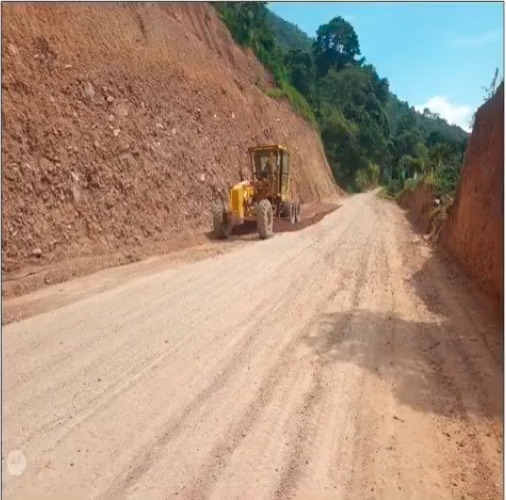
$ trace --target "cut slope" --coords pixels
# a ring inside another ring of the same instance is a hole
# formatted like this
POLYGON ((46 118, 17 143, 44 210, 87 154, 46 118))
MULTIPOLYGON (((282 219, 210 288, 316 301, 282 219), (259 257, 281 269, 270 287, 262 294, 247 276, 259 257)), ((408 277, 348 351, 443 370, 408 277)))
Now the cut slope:
POLYGON ((211 200, 229 183, 239 181, 239 168, 247 164, 246 147, 259 143, 283 143, 292 153, 294 188, 302 202, 320 200, 337 193, 317 132, 293 112, 289 104, 268 98, 258 87, 268 87, 271 78, 250 52, 237 47, 211 7, 205 4, 101 4, 61 4, 43 5, 2 5, 3 27, 3 193, 3 271, 12 271, 32 261, 39 263, 61 261, 70 257, 97 256, 153 243, 168 244, 183 232, 209 229, 211 200))
POLYGON ((467 150, 455 200, 450 214, 441 231, 441 242, 482 286, 485 290, 499 298, 503 298, 503 288, 504 252, 503 248, 504 218, 503 207, 504 191, 504 86, 502 83, 496 94, 478 110, 467 150))

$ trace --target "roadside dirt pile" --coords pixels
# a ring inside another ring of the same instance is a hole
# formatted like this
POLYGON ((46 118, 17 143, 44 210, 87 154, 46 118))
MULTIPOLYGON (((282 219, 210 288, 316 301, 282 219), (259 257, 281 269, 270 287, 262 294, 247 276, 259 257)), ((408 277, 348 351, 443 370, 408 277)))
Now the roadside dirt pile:
POLYGON ((466 153, 456 196, 449 215, 442 228, 440 242, 459 262, 469 274, 477 280, 487 292, 499 298, 503 298, 503 288, 504 252, 503 248, 504 218, 503 207, 504 185, 504 86, 502 83, 495 95, 478 110, 466 153))
POLYGON ((10 273, 31 264, 37 266, 83 257, 98 258, 116 252, 142 252, 142 248, 156 243, 158 252, 185 234, 209 230, 211 202, 228 184, 239 180, 239 169, 247 165, 246 147, 259 143, 283 143, 291 152, 295 189, 302 202, 315 202, 342 192, 333 181, 319 137, 310 126, 293 112, 289 103, 270 99, 264 92, 273 82, 252 53, 237 46, 211 6, 204 4, 101 4, 60 4, 44 5, 12 4, 2 6, 3 24, 3 111, 3 220, 3 271, 10 273))
POLYGON ((420 184, 412 189, 407 189, 402 192, 397 200, 400 206, 407 210, 407 214, 409 219, 417 230, 425 234, 431 232, 432 214, 435 208, 434 189, 428 184, 420 184))

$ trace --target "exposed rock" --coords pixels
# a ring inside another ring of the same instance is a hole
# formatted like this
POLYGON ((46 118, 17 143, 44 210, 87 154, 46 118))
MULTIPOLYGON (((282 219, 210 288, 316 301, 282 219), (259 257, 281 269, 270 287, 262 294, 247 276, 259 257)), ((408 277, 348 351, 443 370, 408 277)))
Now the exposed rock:
POLYGON ((95 94, 94 88, 93 88, 92 84, 88 82, 85 87, 84 92, 85 92, 85 96, 90 100, 91 100, 94 98, 95 94))

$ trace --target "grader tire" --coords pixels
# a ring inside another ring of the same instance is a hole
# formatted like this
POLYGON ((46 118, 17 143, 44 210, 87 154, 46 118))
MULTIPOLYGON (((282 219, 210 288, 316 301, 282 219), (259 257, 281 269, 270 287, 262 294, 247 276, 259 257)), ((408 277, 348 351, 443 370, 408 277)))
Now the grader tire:
POLYGON ((282 203, 281 212, 281 216, 288 219, 289 220, 291 224, 295 224, 296 220, 296 208, 295 203, 288 201, 282 203))
POLYGON ((280 213, 281 217, 289 217, 290 213, 290 202, 285 201, 281 203, 281 208, 280 213))
POLYGON ((224 209, 223 205, 218 203, 214 205, 212 209, 213 221, 213 228, 215 236, 219 239, 226 239, 230 236, 232 227, 231 221, 227 219, 224 209))
POLYGON ((259 202, 257 206, 257 229, 261 239, 265 239, 270 238, 273 234, 273 209, 271 204, 268 200, 264 199, 259 202))

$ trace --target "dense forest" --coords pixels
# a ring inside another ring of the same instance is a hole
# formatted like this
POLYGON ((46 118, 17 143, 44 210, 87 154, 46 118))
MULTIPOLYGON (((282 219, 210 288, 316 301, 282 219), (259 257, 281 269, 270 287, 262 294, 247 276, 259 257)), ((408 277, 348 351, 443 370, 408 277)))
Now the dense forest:
POLYGON ((352 25, 341 17, 336 17, 318 28, 315 39, 311 39, 294 25, 280 18, 268 10, 265 2, 224 2, 213 4, 238 43, 252 48, 259 59, 272 73, 276 80, 277 88, 267 91, 272 97, 288 98, 296 110, 316 127, 321 136, 332 171, 338 183, 350 191, 361 191, 383 183, 391 194, 397 193, 412 179, 423 176, 434 184, 440 196, 454 192, 467 143, 467 133, 427 110, 420 114, 406 103, 399 100, 390 90, 388 80, 379 76, 374 66, 367 62, 361 51, 358 37, 352 25))

